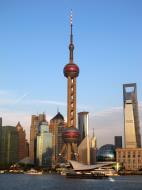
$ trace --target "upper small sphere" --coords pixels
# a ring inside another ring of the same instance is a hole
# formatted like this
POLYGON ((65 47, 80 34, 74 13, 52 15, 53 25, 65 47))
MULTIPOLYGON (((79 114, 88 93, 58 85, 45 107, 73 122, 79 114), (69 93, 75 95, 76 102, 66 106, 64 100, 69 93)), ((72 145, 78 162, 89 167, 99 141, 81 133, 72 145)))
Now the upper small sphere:
POLYGON ((77 77, 79 74, 79 68, 76 64, 71 63, 67 64, 64 68, 64 76, 66 77, 70 76, 72 78, 77 77))

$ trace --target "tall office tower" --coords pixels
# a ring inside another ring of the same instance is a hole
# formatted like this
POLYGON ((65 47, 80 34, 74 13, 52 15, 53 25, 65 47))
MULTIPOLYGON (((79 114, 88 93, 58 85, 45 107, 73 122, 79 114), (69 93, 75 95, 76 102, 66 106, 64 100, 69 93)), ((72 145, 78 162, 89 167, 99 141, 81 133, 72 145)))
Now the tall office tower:
POLYGON ((36 163, 36 148, 37 142, 36 144, 37 137, 39 130, 39 124, 42 122, 46 121, 46 117, 44 113, 42 114, 36 115, 32 115, 31 121, 30 134, 30 142, 29 153, 30 159, 32 163, 36 163))
POLYGON ((39 114, 38 116, 38 120, 39 124, 43 122, 46 122, 46 116, 43 112, 43 114, 39 114))
POLYGON ((78 128, 80 132, 80 141, 81 141, 88 135, 89 121, 89 112, 79 112, 78 115, 78 128))
POLYGON ((73 43, 72 24, 72 14, 70 17, 70 27, 71 31, 70 38, 69 52, 70 50, 69 62, 64 68, 64 75, 67 79, 68 84, 67 91, 67 126, 65 130, 63 132, 63 138, 65 143, 62 149, 61 154, 62 155, 63 151, 67 160, 76 159, 77 159, 77 143, 79 136, 79 132, 76 128, 76 78, 78 77, 79 73, 79 67, 74 63, 73 56, 74 45, 73 43))
POLYGON ((53 146, 53 148, 52 163, 54 167, 58 162, 62 161, 59 156, 59 155, 64 144, 63 140, 62 135, 63 130, 66 124, 65 124, 63 115, 59 112, 50 120, 50 122, 49 129, 53 136, 53 142, 52 140, 53 146))
POLYGON ((97 149, 97 142, 96 137, 94 131, 94 127, 93 129, 93 133, 92 137, 90 141, 91 141, 90 150, 90 164, 95 164, 96 163, 97 149))
POLYGON ((49 127, 47 122, 41 122, 39 126, 39 133, 37 137, 37 150, 36 154, 37 164, 39 166, 47 167, 51 167, 52 165, 52 133, 49 132, 49 127))
POLYGON ((85 164, 90 164, 90 140, 88 132, 89 124, 88 119, 89 121, 89 113, 87 112, 79 112, 78 115, 78 127, 80 134, 80 138, 79 143, 80 143, 78 147, 78 155, 79 161, 85 164))
POLYGON ((26 157, 29 157, 29 143, 26 139, 26 157))
POLYGON ((136 83, 132 83, 128 84, 124 84, 123 86, 123 90, 124 106, 124 128, 125 144, 125 148, 140 148, 141 146, 141 140, 139 124, 138 104, 137 99, 137 94, 136 83))
POLYGON ((28 156, 26 150, 26 134, 24 129, 23 131, 23 128, 20 123, 19 121, 18 124, 17 123, 16 128, 18 136, 18 159, 19 161, 28 156))
POLYGON ((5 126, 3 127, 2 128, 2 133, 1 146, 1 150, 0 154, 1 156, 0 160, 0 164, 6 167, 7 166, 17 162, 18 160, 18 135, 16 129, 16 127, 10 126, 5 126))
POLYGON ((0 161, 1 159, 1 147, 2 135, 2 118, 0 118, 0 161))
POLYGON ((122 148, 122 136, 115 136, 114 139, 115 148, 122 148))
POLYGON ((0 128, 2 125, 2 117, 0 117, 0 128))
POLYGON ((90 139, 88 135, 81 141, 81 142, 78 147, 78 161, 84 164, 85 164, 89 165, 90 163, 90 139))

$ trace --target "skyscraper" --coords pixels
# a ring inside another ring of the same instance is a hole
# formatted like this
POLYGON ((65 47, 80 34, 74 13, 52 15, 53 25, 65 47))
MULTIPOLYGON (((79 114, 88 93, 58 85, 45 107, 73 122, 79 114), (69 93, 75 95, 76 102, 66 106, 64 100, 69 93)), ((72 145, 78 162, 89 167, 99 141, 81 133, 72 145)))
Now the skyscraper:
POLYGON ((26 147, 27 145, 25 129, 24 131, 23 128, 20 123, 19 121, 17 125, 16 124, 16 129, 18 136, 18 159, 19 161, 26 157, 28 157, 27 150, 26 148, 28 147, 26 147))
POLYGON ((66 124, 65 124, 63 115, 59 112, 50 120, 50 124, 49 127, 51 134, 52 132, 53 137, 52 141, 53 147, 52 162, 53 166, 57 164, 57 163, 61 161, 59 157, 59 155, 64 144, 63 140, 62 135, 63 130, 66 124))
POLYGON ((124 128, 125 144, 125 148, 140 148, 141 146, 141 138, 140 133, 139 120, 138 107, 137 96, 137 92, 136 83, 131 83, 129 84, 124 84, 123 87, 123 92, 124 110, 124 128))
MULTIPOLYGON (((2 136, 2 118, 0 116, 0 154, 1 152, 1 148, 2 136)), ((0 161, 1 159, 1 153, 0 155, 0 161)))
POLYGON ((94 131, 94 127, 93 130, 93 134, 90 141, 91 141, 90 145, 91 143, 90 148, 90 162, 91 164, 95 164, 96 162, 97 148, 97 142, 94 131))
POLYGON ((85 164, 90 164, 90 139, 88 131, 89 129, 89 120, 88 122, 89 118, 89 112, 79 112, 78 115, 78 127, 80 134, 80 138, 79 143, 80 143, 78 147, 78 153, 79 155, 78 154, 79 161, 85 164))
POLYGON ((0 159, 0 164, 5 165, 3 166, 12 165, 14 162, 15 164, 18 160, 18 135, 16 129, 16 127, 10 126, 5 126, 3 127, 2 128, 1 145, 0 156, 1 154, 0 159))
POLYGON ((88 135, 89 125, 89 112, 79 112, 78 115, 78 128, 80 132, 80 141, 81 141, 88 135))
POLYGON ((69 62, 64 68, 64 75, 67 79, 68 84, 67 93, 68 94, 67 99, 67 126, 65 130, 63 132, 63 138, 65 143, 62 149, 61 154, 61 156, 64 151, 66 156, 65 156, 67 160, 76 159, 77 155, 77 143, 79 135, 79 131, 76 128, 76 78, 78 77, 79 73, 79 67, 74 63, 73 56, 74 45, 73 43, 72 24, 72 14, 70 17, 70 31, 71 29, 70 39, 69 52, 70 50, 69 62))
POLYGON ((78 161, 84 164, 88 164, 89 166, 90 162, 90 139, 88 135, 81 141, 81 142, 78 147, 78 161))
POLYGON ((37 144, 36 140, 37 142, 37 137, 39 130, 39 124, 42 122, 46 121, 46 117, 44 113, 42 114, 36 115, 32 115, 31 121, 30 134, 30 143, 29 154, 31 162, 36 163, 36 148, 37 144))
POLYGON ((37 165, 47 167, 51 167, 52 165, 52 133, 49 132, 49 127, 47 122, 41 122, 41 124, 39 126, 39 133, 37 137, 37 150, 36 155, 37 161, 37 165))
POLYGON ((122 148, 122 136, 115 136, 114 139, 115 148, 122 148))
POLYGON ((0 128, 2 125, 2 117, 0 117, 0 128))

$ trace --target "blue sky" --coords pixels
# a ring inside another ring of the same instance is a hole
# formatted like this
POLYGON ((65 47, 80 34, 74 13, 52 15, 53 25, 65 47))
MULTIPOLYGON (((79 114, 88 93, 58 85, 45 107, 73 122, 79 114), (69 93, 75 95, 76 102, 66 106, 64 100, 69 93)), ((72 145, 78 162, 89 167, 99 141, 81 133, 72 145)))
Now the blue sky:
MULTIPOLYGON (((90 116, 94 116, 94 122, 91 127, 95 126, 97 134, 97 127, 104 130, 106 123, 106 118, 114 118, 114 111, 119 107, 122 113, 122 83, 136 82, 138 90, 138 99, 141 105, 142 99, 142 79, 141 75, 142 67, 142 26, 141 22, 142 18, 142 0, 59 0, 0 0, 0 94, 0 114, 3 116, 4 124, 16 124, 19 119, 25 128, 29 130, 30 122, 30 115, 39 113, 45 111, 49 120, 56 114, 57 106, 66 118, 66 87, 67 83, 66 79, 63 75, 63 67, 68 63, 69 57, 69 52, 68 48, 69 42, 69 20, 70 10, 73 9, 73 29, 75 49, 74 54, 74 61, 80 66, 80 74, 77 81, 77 89, 78 111, 86 110, 90 112, 90 116), (104 125, 100 123, 96 126, 95 121, 100 119, 96 117, 102 113, 101 122, 104 121, 104 125), (108 112, 113 114, 107 116, 108 112), (104 118, 104 112, 107 113, 104 118)), ((123 120, 121 116, 121 122, 117 118, 114 122, 110 122, 108 128, 116 123, 122 132, 123 120)))

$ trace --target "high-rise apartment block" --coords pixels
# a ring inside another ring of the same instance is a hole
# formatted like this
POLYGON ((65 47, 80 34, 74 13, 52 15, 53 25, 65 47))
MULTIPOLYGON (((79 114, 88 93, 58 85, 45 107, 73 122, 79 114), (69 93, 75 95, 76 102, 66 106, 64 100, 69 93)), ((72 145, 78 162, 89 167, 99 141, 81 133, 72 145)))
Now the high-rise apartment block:
POLYGON ((132 83, 128 84, 124 84, 123 87, 123 91, 124 109, 124 135, 125 139, 124 140, 125 148, 140 148, 141 146, 141 138, 140 133, 139 120, 138 107, 137 96, 137 92, 136 83, 132 83))

